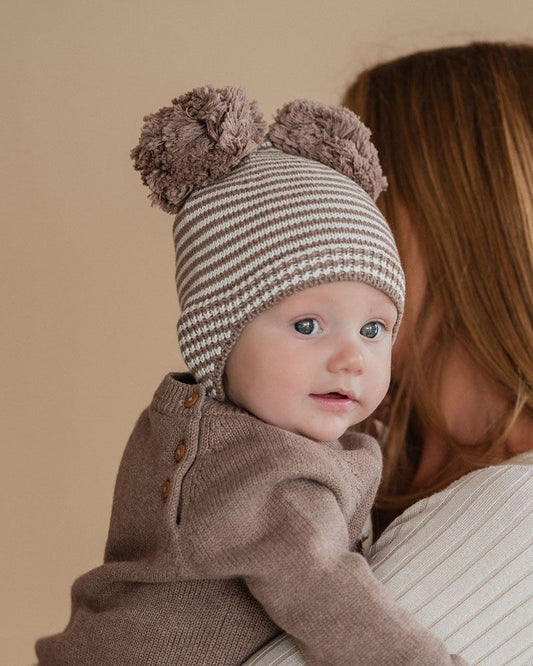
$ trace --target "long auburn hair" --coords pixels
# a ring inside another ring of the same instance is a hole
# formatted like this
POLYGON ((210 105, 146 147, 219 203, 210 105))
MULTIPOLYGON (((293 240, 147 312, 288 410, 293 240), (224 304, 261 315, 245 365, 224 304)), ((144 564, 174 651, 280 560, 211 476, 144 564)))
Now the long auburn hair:
POLYGON ((441 488, 468 471, 497 462, 510 429, 522 413, 533 415, 533 46, 525 44, 475 43, 465 46, 420 52, 365 70, 348 90, 342 103, 356 112, 371 129, 389 185, 379 203, 395 234, 401 254, 406 251, 406 233, 399 223, 401 207, 406 209, 423 258, 427 282, 422 308, 416 321, 405 321, 408 345, 398 381, 391 386, 388 428, 384 443, 384 475, 377 507, 397 510, 441 488), (440 376, 448 353, 457 342, 498 386, 506 400, 507 410, 483 440, 467 447, 458 443, 447 429, 439 409, 440 376), (409 493, 424 433, 429 427, 450 446, 450 464, 442 468, 433 482, 415 493, 409 493), (437 302, 443 315, 429 345, 422 350, 418 343, 430 311, 437 302))

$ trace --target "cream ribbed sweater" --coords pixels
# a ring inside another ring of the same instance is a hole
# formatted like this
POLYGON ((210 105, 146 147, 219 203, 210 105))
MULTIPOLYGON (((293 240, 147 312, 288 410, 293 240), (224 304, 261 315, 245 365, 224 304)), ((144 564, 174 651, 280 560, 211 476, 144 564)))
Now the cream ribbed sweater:
MULTIPOLYGON (((444 641, 450 651, 462 655, 471 666, 532 666, 533 657, 533 450, 514 458, 501 465, 487 468, 468 474, 444 490, 412 506, 389 526, 368 553, 372 569, 398 603, 444 641)), ((306 663, 289 637, 281 635, 247 662, 245 666, 300 666, 306 663)))
POLYGON ((373 439, 357 435, 350 440, 351 450, 342 450, 337 443, 317 443, 263 423, 236 408, 206 398, 203 388, 166 376, 149 409, 142 414, 129 441, 119 470, 104 565, 80 577, 73 586, 71 621, 63 633, 38 641, 37 651, 41 666, 236 665, 242 662, 283 628, 296 638, 309 663, 340 666, 362 664, 452 664, 442 643, 389 600, 362 556, 351 551, 374 497, 381 466, 380 450, 373 439))

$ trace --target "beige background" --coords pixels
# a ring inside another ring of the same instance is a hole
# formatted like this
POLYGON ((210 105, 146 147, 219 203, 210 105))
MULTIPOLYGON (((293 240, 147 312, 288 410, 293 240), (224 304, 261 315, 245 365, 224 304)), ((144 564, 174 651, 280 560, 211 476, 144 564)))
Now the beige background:
POLYGON ((336 103, 344 87, 362 66, 415 49, 479 39, 523 39, 533 36, 532 0, 328 0, 207 0, 4 0, 0 3, 2 123, 1 267, 2 479, 2 566, 0 663, 15 666, 31 664, 35 637, 62 629, 68 617, 70 584, 77 575, 101 562, 116 469, 131 426, 165 372, 180 366, 175 337, 177 306, 173 277, 172 218, 149 206, 138 176, 132 169, 127 153, 136 142, 143 115, 169 103, 170 98, 203 83, 243 85, 270 116, 279 105, 298 96, 336 103))

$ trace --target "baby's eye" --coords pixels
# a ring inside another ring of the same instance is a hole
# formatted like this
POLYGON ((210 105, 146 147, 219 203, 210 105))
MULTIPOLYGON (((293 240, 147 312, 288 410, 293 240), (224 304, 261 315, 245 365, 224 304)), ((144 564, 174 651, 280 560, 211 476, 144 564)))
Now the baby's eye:
POLYGON ((373 339, 378 338, 384 330, 384 327, 382 323, 373 321, 374 322, 369 322, 364 325, 360 330, 361 335, 368 338, 373 339))
POLYGON ((320 323, 314 318, 306 318, 298 321, 293 324, 294 329, 299 333, 303 335, 311 335, 320 333, 322 330, 320 323))

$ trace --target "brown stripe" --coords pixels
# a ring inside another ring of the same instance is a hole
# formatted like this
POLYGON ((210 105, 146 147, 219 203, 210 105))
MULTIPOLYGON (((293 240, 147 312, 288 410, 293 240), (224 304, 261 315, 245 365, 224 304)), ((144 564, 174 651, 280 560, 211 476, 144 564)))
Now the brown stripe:
POLYGON ((278 169, 259 174, 252 180, 248 175, 244 183, 236 183, 237 187, 231 187, 227 181, 194 191, 185 205, 188 214, 193 216, 207 206, 216 208, 220 195, 243 198, 239 195, 246 193, 250 196, 257 192, 269 191, 278 187, 285 190, 301 190, 303 185, 310 187, 321 184, 325 192, 332 190, 344 192, 348 195, 352 195, 356 192, 365 193, 356 183, 331 170, 331 173, 326 173, 322 170, 313 171, 309 169, 305 171, 299 170, 282 178, 278 169))
MULTIPOLYGON (((312 195, 305 198, 286 198, 282 196, 272 197, 268 202, 268 210, 260 212, 258 202, 252 199, 249 205, 238 212, 226 206, 220 209, 220 213, 217 218, 201 225, 208 216, 198 217, 193 221, 187 221, 187 227, 182 228, 183 234, 175 233, 174 236, 177 247, 181 243, 193 243, 199 238, 211 239, 222 232, 227 235, 249 226, 259 227, 259 221, 264 220, 263 226, 276 223, 275 213, 285 213, 282 219, 288 222, 297 223, 300 217, 304 217, 310 213, 327 217, 338 214, 352 215, 356 219, 367 222, 380 229, 392 238, 391 232, 377 209, 355 201, 353 197, 349 200, 325 200, 312 195), (337 204, 334 209, 330 204, 337 204)), ((176 226, 179 228, 179 219, 176 226)))
POLYGON ((336 177, 321 173, 317 175, 299 172, 289 179, 280 177, 278 172, 275 177, 252 181, 247 180, 244 186, 232 188, 227 184, 216 192, 212 192, 213 186, 193 193, 183 208, 183 215, 188 218, 194 219, 197 214, 203 217, 208 211, 221 212, 228 206, 232 207, 240 205, 240 201, 258 201, 257 193, 269 199, 275 192, 286 193, 290 195, 300 192, 319 192, 329 199, 332 192, 338 193, 339 196, 356 197, 361 201, 366 200, 366 205, 375 209, 370 199, 363 190, 351 181, 341 181, 336 177))
MULTIPOLYGON (((360 210, 352 208, 341 208, 333 210, 319 207, 322 202, 317 201, 314 209, 310 203, 310 211, 295 211, 293 206, 281 203, 271 207, 269 214, 278 214, 277 219, 261 221, 261 217, 255 218, 251 217, 245 222, 231 222, 232 218, 231 213, 224 217, 228 222, 227 227, 217 230, 221 237, 220 243, 216 245, 221 255, 227 247, 231 247, 250 234, 253 229, 255 234, 265 231, 265 237, 271 234, 280 235, 284 233, 284 229, 272 230, 274 224, 280 225, 287 221, 287 228, 292 228, 296 221, 302 229, 306 227, 313 232, 320 231, 319 227, 323 227, 323 216, 333 223, 338 222, 338 231, 353 235, 355 240, 363 234, 357 231, 362 222, 366 231, 372 235, 374 231, 383 239, 383 243, 395 250, 395 246, 390 231, 384 222, 382 218, 365 217, 360 210), (332 219, 336 215, 352 216, 354 219, 332 219), (236 232, 235 237, 224 240, 230 232, 236 232), (317 219, 308 219, 310 214, 316 215, 317 219)), ((179 255, 178 260, 181 264, 185 264, 192 255, 201 256, 202 251, 217 239, 217 235, 210 226, 210 235, 200 233, 191 235, 185 242, 184 248, 179 255)), ((329 230, 332 234, 335 230, 329 230)))
MULTIPOLYGON (((331 239, 338 239, 337 242, 352 243, 354 251, 357 247, 365 248, 366 239, 371 238, 376 251, 388 252, 396 257, 396 249, 392 238, 385 234, 383 227, 367 224, 363 231, 358 231, 359 227, 348 220, 339 220, 338 225, 324 227, 322 220, 310 220, 306 223, 295 226, 289 225, 278 230, 276 234, 266 235, 261 235, 261 231, 272 227, 272 223, 266 222, 253 229, 254 233, 250 233, 250 229, 245 229, 237 237, 226 241, 223 234, 218 244, 213 242, 216 237, 195 246, 189 245, 186 252, 182 253, 177 257, 176 268, 176 277, 191 260, 197 265, 204 265, 211 259, 218 257, 225 262, 238 255, 244 257, 248 256, 250 246, 256 248, 261 247, 261 252, 265 252, 269 248, 278 247, 282 244, 301 236, 316 239, 315 242, 326 247, 331 239)), ((277 224, 283 224, 287 216, 278 218, 277 224)), ((205 270, 211 270, 210 267, 205 266, 205 270)))

